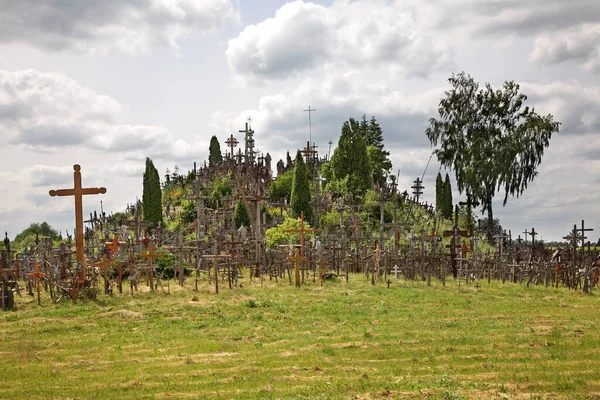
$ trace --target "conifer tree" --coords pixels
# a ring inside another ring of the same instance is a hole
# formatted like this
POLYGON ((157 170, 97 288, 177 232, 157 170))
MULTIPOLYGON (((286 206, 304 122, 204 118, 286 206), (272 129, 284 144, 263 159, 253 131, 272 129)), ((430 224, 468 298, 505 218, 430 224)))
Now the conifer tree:
POLYGON ((381 186, 385 185, 388 176, 393 165, 389 159, 390 152, 384 150, 383 133, 381 128, 374 115, 368 123, 364 115, 361 124, 361 129, 367 145, 369 158, 373 172, 373 177, 374 183, 381 186))
POLYGON ((449 219, 452 218, 453 206, 452 190, 450 180, 448 174, 446 174, 443 186, 443 203, 442 207, 444 219, 445 218, 449 219))
POLYGON ((435 195, 436 193, 435 204, 435 208, 438 213, 443 214, 443 210, 442 206, 444 201, 445 192, 444 191, 444 185, 441 174, 439 171, 436 180, 436 190, 435 195))
POLYGON ((220 165, 222 162, 222 155, 221 151, 220 144, 216 136, 213 136, 210 141, 209 150, 209 165, 212 166, 220 165))
POLYGON ((157 226, 159 221, 161 223, 163 218, 162 213, 162 194, 160 184, 160 180, 158 172, 153 163, 148 157, 146 163, 145 171, 143 175, 143 190, 142 203, 143 219, 152 222, 153 226, 157 226))
POLYGON ((358 122, 352 118, 348 121, 344 122, 337 147, 331 159, 331 168, 333 172, 334 179, 339 180, 348 179, 347 186, 352 193, 359 194, 364 193, 371 185, 371 174, 372 170, 367 151, 367 146, 362 133, 358 122))
POLYGON ((295 161, 290 206, 295 217, 299 217, 303 211, 304 213, 305 219, 310 220, 311 216, 311 212, 310 205, 311 197, 309 177, 308 170, 302 156, 301 152, 298 149, 295 161))

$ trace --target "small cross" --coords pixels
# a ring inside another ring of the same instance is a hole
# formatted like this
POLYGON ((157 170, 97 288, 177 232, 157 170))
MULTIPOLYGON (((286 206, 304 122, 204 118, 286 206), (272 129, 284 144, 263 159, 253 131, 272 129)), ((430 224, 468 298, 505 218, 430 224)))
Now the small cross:
POLYGON ((35 264, 35 272, 26 274, 27 277, 30 277, 35 279, 37 283, 38 304, 41 305, 40 295, 41 289, 41 287, 40 282, 41 278, 46 276, 46 274, 39 271, 39 264, 37 261, 35 264))

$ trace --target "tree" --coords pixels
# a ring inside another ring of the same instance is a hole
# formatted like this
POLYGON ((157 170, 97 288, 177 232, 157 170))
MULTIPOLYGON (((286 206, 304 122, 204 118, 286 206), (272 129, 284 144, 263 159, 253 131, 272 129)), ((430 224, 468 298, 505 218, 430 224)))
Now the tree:
POLYGON ((221 151, 220 144, 216 136, 212 136, 209 147, 209 166, 216 166, 221 164, 222 162, 222 155, 221 151))
POLYGON ((308 169, 307 168, 300 151, 298 149, 294 165, 294 169, 290 205, 292 211, 294 216, 299 217, 303 211, 304 213, 305 219, 310 220, 311 216, 311 211, 310 207, 311 195, 308 169))
POLYGON ((431 118, 426 134, 432 145, 440 147, 434 151, 441 165, 454 170, 460 194, 465 193, 482 204, 482 213, 487 212, 491 228, 493 219, 492 201, 497 191, 504 190, 504 206, 510 196, 520 196, 537 174, 537 170, 545 150, 549 145, 552 134, 558 132, 560 123, 555 122, 552 115, 540 116, 534 109, 524 105, 527 96, 519 92, 520 86, 512 81, 506 81, 500 89, 494 90, 488 82, 483 89, 468 75, 463 72, 448 79, 452 87, 441 100, 438 107, 439 119, 431 118))
POLYGON ((441 214, 443 213, 442 205, 444 204, 444 197, 445 193, 444 190, 444 186, 440 172, 438 172, 438 174, 436 178, 435 207, 436 211, 441 214))
POLYGON ((251 224, 250 218, 241 200, 238 200, 235 207, 233 216, 236 227, 236 230, 242 226, 249 228, 251 224))
POLYGON ((442 197, 442 214, 444 218, 448 219, 452 218, 454 208, 453 204, 453 200, 451 184, 448 173, 446 173, 445 179, 443 184, 442 197))
POLYGON ((269 197, 273 199, 283 200, 284 199, 291 200, 291 195, 294 175, 292 171, 287 171, 282 174, 277 176, 276 178, 271 184, 269 188, 269 197))
POLYGON ((341 132, 337 147, 332 156, 330 166, 335 180, 342 180, 348 177, 348 189, 354 194, 362 194, 371 187, 371 167, 367 151, 367 146, 363 136, 358 122, 351 117, 348 121, 344 122, 341 132))
POLYGON ((374 183, 380 186, 385 185, 388 176, 392 167, 392 164, 389 158, 390 153, 384 149, 382 129, 374 116, 373 115, 368 123, 364 114, 360 124, 360 128, 366 143, 369 160, 373 171, 373 179, 374 183))
POLYGON ((160 186, 160 181, 158 172, 153 163, 148 157, 146 163, 145 171, 143 175, 143 188, 142 203, 143 219, 152 222, 154 227, 160 222, 162 223, 163 218, 162 211, 162 194, 160 186))

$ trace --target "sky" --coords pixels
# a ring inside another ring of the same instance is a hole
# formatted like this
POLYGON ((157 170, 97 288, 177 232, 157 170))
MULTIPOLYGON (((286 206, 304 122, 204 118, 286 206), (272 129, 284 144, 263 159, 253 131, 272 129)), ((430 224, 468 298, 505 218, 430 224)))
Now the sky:
MULTIPOLYGON (((596 0, 397 0, 284 1, 280 0, 119 0, 94 1, 0 0, 0 229, 13 237, 33 222, 46 221, 59 230, 74 230, 73 198, 50 198, 48 190, 73 187, 73 164, 81 164, 84 187, 106 186, 107 194, 84 198, 84 216, 95 210, 120 211, 141 196, 145 157, 152 158, 161 175, 177 166, 184 172, 207 159, 208 143, 214 134, 223 142, 251 120, 258 149, 277 160, 305 145, 309 138, 308 105, 316 110, 312 115, 312 137, 321 155, 334 150, 344 120, 374 115, 381 124, 401 190, 410 189, 413 180, 424 175, 424 200, 433 201, 437 171, 445 172, 434 156, 427 168, 432 149, 424 133, 453 74, 464 71, 481 84, 487 82, 497 87, 510 80, 517 82, 539 114, 552 114, 561 124, 560 132, 553 136, 536 177, 523 194, 502 206, 503 193, 497 194, 493 213, 515 235, 533 227, 545 241, 559 240, 584 219, 592 242, 600 237, 600 3, 596 0)), ((455 190, 454 201, 465 199, 455 190)))

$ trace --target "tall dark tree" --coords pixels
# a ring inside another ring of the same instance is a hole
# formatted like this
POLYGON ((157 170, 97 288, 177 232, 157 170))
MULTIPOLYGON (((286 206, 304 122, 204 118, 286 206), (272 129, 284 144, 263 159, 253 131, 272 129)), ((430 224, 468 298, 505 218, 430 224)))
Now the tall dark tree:
POLYGON ((383 136, 383 132, 374 115, 368 123, 364 115, 360 127, 367 145, 367 150, 373 173, 373 180, 375 184, 381 186, 385 185, 388 176, 392 167, 392 164, 389 158, 390 153, 384 149, 383 136))
POLYGON ((508 196, 520 196, 537 174, 537 170, 545 150, 549 145, 552 134, 558 132, 560 123, 555 121, 552 115, 543 116, 536 113, 534 109, 524 105, 527 96, 519 92, 520 86, 512 81, 505 82, 501 88, 494 90, 488 82, 483 89, 468 75, 463 72, 448 79, 452 89, 445 92, 445 97, 441 99, 438 109, 439 119, 431 118, 426 134, 432 145, 440 147, 434 151, 441 164, 455 171, 458 189, 482 204, 482 212, 488 214, 489 226, 493 227, 493 216, 492 201, 497 191, 504 191, 504 206, 507 202, 508 196))
POLYGON ((438 174, 436 178, 435 207, 436 211, 441 214, 443 213, 442 207, 444 198, 444 185, 442 179, 441 173, 439 171, 438 174))
POLYGON ((161 223, 163 219, 162 210, 162 194, 160 184, 159 174, 152 161, 147 157, 146 162, 145 171, 143 176, 142 214, 144 219, 153 223, 153 226, 157 226, 160 221, 161 223))
POLYGON ((441 199, 442 203, 442 214, 444 218, 448 219, 452 218, 454 208, 453 201, 452 191, 450 179, 448 174, 446 173, 445 179, 443 184, 442 197, 441 199))
POLYGON ((342 124, 343 125, 337 147, 332 156, 330 164, 334 179, 339 180, 348 179, 347 186, 352 193, 359 194, 363 193, 371 187, 371 167, 367 151, 367 146, 357 121, 352 118, 342 124))
POLYGON ((311 195, 309 177, 309 173, 300 151, 298 149, 294 165, 294 170, 292 186, 290 206, 295 217, 299 217, 303 211, 306 219, 310 220, 312 215, 310 205, 311 199, 311 195))
POLYGON ((216 166, 221 164, 222 162, 222 155, 219 141, 216 136, 212 136, 209 147, 209 165, 212 166, 216 166))

